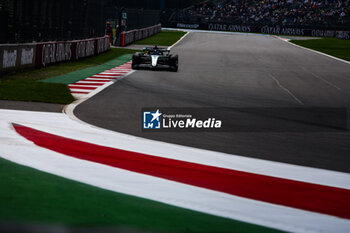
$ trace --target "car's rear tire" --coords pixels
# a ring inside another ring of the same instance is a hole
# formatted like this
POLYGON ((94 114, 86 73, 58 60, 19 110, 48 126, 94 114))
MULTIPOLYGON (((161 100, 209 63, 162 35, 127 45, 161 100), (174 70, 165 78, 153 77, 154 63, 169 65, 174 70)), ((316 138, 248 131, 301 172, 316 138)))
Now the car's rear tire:
POLYGON ((144 54, 140 52, 135 52, 137 53, 133 54, 132 59, 132 69, 136 70, 137 68, 138 70, 138 64, 140 64, 141 58, 141 56, 144 54))
POLYGON ((171 63, 170 61, 171 69, 169 70, 176 72, 178 71, 178 55, 171 55, 170 59, 171 63))
POLYGON ((133 57, 139 57, 143 55, 143 53, 141 52, 137 52, 133 54, 133 57))

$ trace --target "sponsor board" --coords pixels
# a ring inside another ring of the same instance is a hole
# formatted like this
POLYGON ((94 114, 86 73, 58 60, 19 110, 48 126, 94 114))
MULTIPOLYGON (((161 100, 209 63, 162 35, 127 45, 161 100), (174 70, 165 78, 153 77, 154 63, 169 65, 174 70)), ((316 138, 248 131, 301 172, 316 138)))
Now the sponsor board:
POLYGON ((55 42, 51 43, 46 43, 42 45, 41 52, 41 66, 45 67, 49 64, 65 61, 69 61, 70 60, 72 56, 72 52, 71 47, 72 47, 72 43, 68 42, 55 42))
POLYGON ((192 23, 179 22, 175 23, 171 23, 166 27, 171 27, 189 29, 211 30, 218 31, 243 32, 261 33, 268 34, 286 35, 295 36, 303 36, 326 37, 335 37, 341 39, 350 39, 350 31, 346 30, 325 29, 311 28, 296 27, 292 26, 272 25, 264 25, 260 26, 252 25, 239 25, 224 23, 192 23))
POLYGON ((30 65, 34 63, 34 48, 22 48, 21 53, 21 65, 30 65))
POLYGON ((86 57, 95 55, 106 51, 110 49, 109 37, 100 37, 96 38, 76 41, 61 41, 47 42, 23 44, 12 44, 0 45, 0 72, 30 67, 38 67, 36 68, 44 67, 48 65, 60 62, 76 60, 86 57))
POLYGON ((17 45, 0 45, 0 72, 5 71, 10 71, 22 68, 33 67, 34 67, 35 63, 36 44, 19 44, 17 45))
POLYGON ((336 36, 335 36, 336 38, 350 40, 350 31, 336 31, 336 36))
POLYGON ((178 23, 177 26, 179 28, 195 29, 198 29, 200 25, 198 24, 190 24, 178 23))
POLYGON ((16 66, 17 55, 17 51, 16 49, 12 50, 6 49, 3 52, 3 67, 4 69, 14 67, 16 66))
POLYGON ((104 52, 110 49, 109 37, 100 37, 98 38, 81 40, 60 42, 54 42, 38 43, 36 49, 36 67, 40 68, 52 64, 64 61, 68 61, 77 60, 104 52))
POLYGON ((145 28, 133 30, 125 32, 122 32, 118 38, 117 39, 116 45, 121 46, 123 47, 132 43, 138 40, 140 40, 156 34, 161 31, 161 25, 159 24, 157 25, 145 28))
POLYGON ((261 28, 260 32, 266 34, 277 34, 288 35, 303 36, 305 35, 304 30, 305 29, 293 28, 288 28, 277 26, 272 27, 266 26, 265 26, 261 28))
POLYGON ((235 25, 229 24, 222 24, 216 23, 217 24, 211 23, 209 23, 207 29, 209 30, 226 31, 246 32, 250 32, 252 31, 250 26, 235 25))

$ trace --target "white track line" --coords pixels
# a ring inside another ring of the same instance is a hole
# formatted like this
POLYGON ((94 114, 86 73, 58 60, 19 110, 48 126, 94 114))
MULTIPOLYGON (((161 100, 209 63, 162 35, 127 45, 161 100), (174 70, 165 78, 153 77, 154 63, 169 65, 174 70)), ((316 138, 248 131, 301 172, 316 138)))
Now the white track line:
POLYGON ((190 32, 186 32, 186 34, 181 37, 177 42, 167 48, 169 50, 170 50, 184 39, 190 32))
POLYGON ((109 82, 110 80, 110 79, 96 78, 87 78, 83 80, 94 82, 95 81, 102 81, 109 82))
POLYGON ((104 72, 109 72, 113 71, 117 72, 117 71, 121 72, 126 71, 130 71, 131 69, 132 68, 127 68, 119 69, 121 68, 117 68, 115 69, 111 69, 104 72))
POLYGON ((108 73, 109 74, 113 77, 114 76, 119 76, 115 74, 124 74, 129 72, 127 71, 123 72, 125 71, 121 71, 119 72, 105 72, 98 74, 101 75, 105 75, 105 77, 108 73))
MULTIPOLYGON (((84 84, 93 83, 97 83, 96 81, 82 80, 79 81, 74 84, 84 84)), ((104 82, 97 82, 103 84, 104 82)))
POLYGON ((112 75, 114 76, 108 75, 94 75, 89 78, 114 78, 122 76, 123 75, 112 75))
POLYGON ((201 30, 186 29, 174 28, 163 28, 161 29, 168 30, 180 31, 193 32, 208 33, 225 34, 229 34, 236 35, 234 34, 247 35, 253 35, 268 36, 276 38, 292 45, 300 48, 304 49, 323 55, 337 60, 345 63, 350 64, 350 62, 333 56, 328 54, 327 54, 311 49, 301 46, 295 44, 289 41, 288 39, 282 38, 278 36, 269 34, 251 33, 237 32, 219 31, 201 30))
POLYGON ((271 74, 268 75, 277 83, 277 84, 280 88, 286 92, 298 102, 299 104, 304 105, 302 101, 297 98, 291 91, 282 85, 280 83, 277 78, 276 78, 271 74))
POLYGON ((285 40, 278 36, 274 36, 274 37, 283 41, 299 48, 300 48, 316 53, 329 57, 334 59, 345 63, 350 64, 350 62, 333 56, 325 53, 319 52, 319 51, 304 47, 293 43, 289 41, 285 40))
POLYGON ((76 93, 71 93, 74 97, 79 98, 81 98, 87 94, 89 93, 82 94, 76 93))
POLYGON ((341 90, 341 88, 332 83, 325 79, 317 75, 310 71, 307 72, 311 73, 311 75, 327 84, 332 87, 338 90, 341 90))
POLYGON ((127 72, 131 70, 131 68, 129 69, 120 69, 112 70, 108 70, 102 73, 106 73, 111 72, 113 73, 118 72, 127 72))
MULTIPOLYGON (((91 92, 93 90, 91 89, 86 89, 72 88, 70 86, 70 91, 71 91, 85 92, 87 94, 91 92)), ((76 93, 79 94, 84 94, 82 93, 76 93)))
MULTIPOLYGON (((75 82, 77 83, 69 84, 68 87, 94 87, 94 85, 90 85, 86 83, 81 83, 75 82)), ((95 85, 98 86, 100 85, 95 85)))

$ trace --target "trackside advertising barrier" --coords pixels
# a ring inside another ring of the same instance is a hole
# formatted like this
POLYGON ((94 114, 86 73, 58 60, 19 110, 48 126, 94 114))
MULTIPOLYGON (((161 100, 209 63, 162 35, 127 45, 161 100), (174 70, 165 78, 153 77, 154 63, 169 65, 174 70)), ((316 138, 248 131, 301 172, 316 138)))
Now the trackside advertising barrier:
POLYGON ((36 48, 36 44, 20 44, 22 45, 14 44, 8 44, 4 45, 0 45, 0 73, 3 72, 11 71, 23 68, 35 67, 36 48))
POLYGON ((40 68, 52 64, 60 62, 78 60, 89 56, 93 56, 104 52, 110 49, 109 36, 82 40, 68 41, 61 41, 24 44, 8 44, 0 45, 0 73, 10 71, 32 67, 40 68))
POLYGON ((48 65, 64 61, 69 61, 78 60, 87 57, 96 55, 106 51, 110 49, 110 45, 109 36, 82 40, 69 41, 55 42, 49 42, 41 43, 37 44, 36 55, 36 68, 44 67, 48 65))
POLYGON ((271 26, 267 25, 263 26, 236 25, 232 24, 218 23, 171 23, 165 26, 168 27, 189 29, 207 30, 220 31, 243 32, 248 32, 270 34, 278 34, 294 36, 302 36, 325 37, 335 37, 341 39, 345 39, 350 40, 350 30, 331 30, 311 28, 292 27, 284 26, 277 26, 279 25, 271 26))
POLYGON ((161 24, 160 24, 146 28, 131 30, 132 31, 122 32, 119 36, 116 44, 123 47, 132 43, 139 40, 149 37, 158 33, 161 31, 161 24))

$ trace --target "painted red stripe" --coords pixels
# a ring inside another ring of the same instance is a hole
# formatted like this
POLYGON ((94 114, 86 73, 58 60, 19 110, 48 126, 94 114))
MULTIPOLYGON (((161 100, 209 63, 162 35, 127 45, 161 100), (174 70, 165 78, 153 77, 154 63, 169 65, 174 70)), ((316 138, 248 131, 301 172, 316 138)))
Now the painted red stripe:
POLYGON ((109 79, 107 80, 92 79, 85 79, 80 81, 86 81, 97 82, 106 83, 111 81, 109 79))
POLYGON ((78 85, 83 86, 87 85, 94 86, 101 86, 105 84, 103 83, 89 83, 83 82, 81 83, 75 83, 72 85, 78 85))
POLYGON ((74 85, 69 85, 69 88, 78 89, 82 89, 93 90, 97 88, 97 87, 82 86, 74 85))
POLYGON ((119 77, 117 76, 111 76, 103 75, 97 74, 99 75, 94 75, 88 78, 92 78, 105 79, 111 79, 109 78, 115 79, 119 77))
POLYGON ((122 75, 117 73, 115 74, 107 74, 101 73, 96 75, 107 76, 112 76, 110 77, 114 76, 117 77, 118 76, 122 76, 122 75))
POLYGON ((114 70, 106 71, 106 73, 127 73, 131 70, 126 70, 122 69, 124 70, 119 69, 118 70, 114 70))
POLYGON ((125 68, 121 69, 114 69, 109 71, 116 72, 127 72, 131 71, 131 68, 129 69, 130 68, 126 69, 128 68, 125 68))
POLYGON ((350 190, 273 177, 228 169, 181 161, 112 148, 93 144, 67 138, 47 133, 23 126, 14 124, 15 130, 21 135, 39 146, 73 157, 103 164, 123 169, 179 182, 209 189, 256 200, 277 204, 340 217, 350 219, 350 190))
POLYGON ((124 64, 113 68, 123 67, 132 65, 130 64, 132 63, 126 63, 124 64))
POLYGON ((71 91, 72 94, 87 94, 90 92, 76 91, 71 91))
POLYGON ((114 79, 118 79, 115 77, 110 76, 108 77, 103 77, 95 76, 91 76, 91 78, 94 78, 99 79, 97 78, 102 79, 111 79, 109 80, 114 79))

